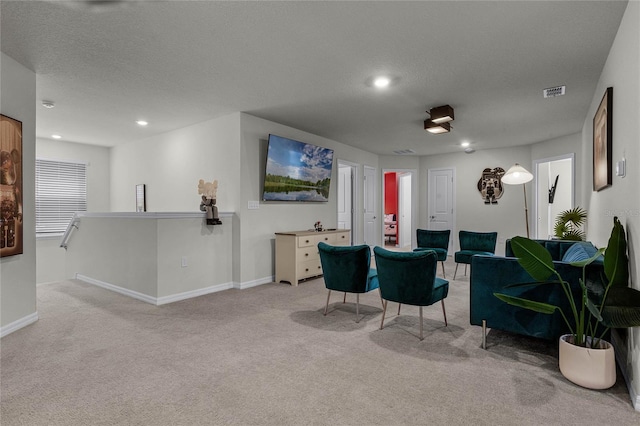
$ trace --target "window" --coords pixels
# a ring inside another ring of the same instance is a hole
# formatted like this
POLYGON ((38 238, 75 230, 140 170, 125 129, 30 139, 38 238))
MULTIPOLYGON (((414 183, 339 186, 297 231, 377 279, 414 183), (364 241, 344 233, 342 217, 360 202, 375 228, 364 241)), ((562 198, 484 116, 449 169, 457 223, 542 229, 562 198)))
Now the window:
POLYGON ((42 159, 36 158, 36 236, 43 236, 64 233, 75 212, 80 211, 86 211, 87 200, 86 183, 86 164, 82 163, 42 159))

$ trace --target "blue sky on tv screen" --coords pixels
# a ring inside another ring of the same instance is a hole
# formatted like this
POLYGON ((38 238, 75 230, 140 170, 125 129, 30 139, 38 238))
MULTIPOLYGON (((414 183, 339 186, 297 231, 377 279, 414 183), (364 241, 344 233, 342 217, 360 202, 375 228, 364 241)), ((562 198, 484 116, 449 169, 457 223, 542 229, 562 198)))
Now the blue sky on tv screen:
POLYGON ((326 178, 330 178, 333 158, 333 150, 273 135, 270 135, 266 169, 267 174, 292 177, 293 178, 315 182, 326 178))

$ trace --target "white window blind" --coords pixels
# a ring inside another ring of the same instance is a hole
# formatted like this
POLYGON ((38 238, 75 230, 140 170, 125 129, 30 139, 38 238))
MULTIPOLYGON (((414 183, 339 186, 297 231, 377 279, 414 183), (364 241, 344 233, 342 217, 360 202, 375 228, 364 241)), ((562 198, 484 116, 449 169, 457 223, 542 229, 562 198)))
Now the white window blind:
POLYGON ((86 212, 86 163, 81 163, 42 159, 36 158, 36 235, 42 235, 63 233, 66 229, 75 212, 86 212))

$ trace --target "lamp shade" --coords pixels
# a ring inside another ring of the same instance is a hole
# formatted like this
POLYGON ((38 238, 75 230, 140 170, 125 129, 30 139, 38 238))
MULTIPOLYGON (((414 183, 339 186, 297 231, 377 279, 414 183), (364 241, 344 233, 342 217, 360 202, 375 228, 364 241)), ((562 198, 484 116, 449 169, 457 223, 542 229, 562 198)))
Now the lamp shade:
POLYGON ((527 183, 533 179, 533 175, 523 167, 516 163, 501 177, 501 182, 505 184, 514 185, 527 183))

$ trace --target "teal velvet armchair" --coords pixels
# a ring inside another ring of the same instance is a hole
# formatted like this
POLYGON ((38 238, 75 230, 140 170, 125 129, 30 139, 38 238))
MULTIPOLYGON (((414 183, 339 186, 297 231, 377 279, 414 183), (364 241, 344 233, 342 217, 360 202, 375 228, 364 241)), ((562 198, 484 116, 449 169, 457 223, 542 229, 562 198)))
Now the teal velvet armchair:
POLYGON ((320 241, 318 245, 319 253, 324 276, 324 281, 328 292, 324 315, 327 315, 328 308, 331 292, 332 290, 345 292, 345 298, 343 304, 346 300, 346 293, 356 293, 356 322, 360 321, 359 312, 359 294, 368 292, 379 288, 376 269, 370 268, 371 257, 369 245, 347 246, 332 246, 320 241))
POLYGON ((442 266, 443 278, 446 278, 444 264, 447 258, 451 230, 431 230, 417 229, 417 247, 414 251, 432 250, 436 252, 437 260, 441 262, 442 266))
POLYGON ((384 326, 384 320, 388 301, 411 305, 419 306, 420 318, 420 340, 423 340, 423 306, 428 306, 440 301, 442 306, 445 326, 447 326, 446 314, 444 300, 447 296, 449 284, 446 280, 436 277, 437 259, 436 253, 431 250, 427 250, 415 252, 392 252, 376 246, 374 250, 381 296, 383 300, 383 313, 380 327, 381 331, 384 326))
POLYGON ((456 276, 458 267, 460 263, 465 263, 465 276, 467 272, 467 265, 471 264, 471 260, 474 255, 494 255, 497 239, 497 232, 479 232, 465 231, 461 230, 459 233, 460 250, 455 253, 456 268, 454 272, 454 281, 456 276))

